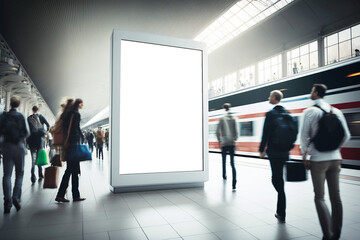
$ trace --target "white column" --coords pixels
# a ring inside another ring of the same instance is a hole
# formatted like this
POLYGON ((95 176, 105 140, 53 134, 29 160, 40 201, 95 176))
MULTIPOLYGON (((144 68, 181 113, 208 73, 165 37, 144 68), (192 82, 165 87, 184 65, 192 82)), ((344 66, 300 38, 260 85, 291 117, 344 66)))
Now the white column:
POLYGON ((6 91, 6 99, 5 104, 6 108, 5 106, 5 111, 9 111, 10 109, 10 105, 11 91, 6 91))

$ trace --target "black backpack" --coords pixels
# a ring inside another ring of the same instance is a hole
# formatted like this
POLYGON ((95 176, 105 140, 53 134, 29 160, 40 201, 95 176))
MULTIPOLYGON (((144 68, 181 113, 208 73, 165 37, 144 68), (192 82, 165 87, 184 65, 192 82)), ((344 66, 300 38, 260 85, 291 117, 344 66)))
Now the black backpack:
POLYGON ((274 120, 273 128, 270 139, 272 147, 274 147, 275 150, 280 151, 290 151, 294 146, 294 142, 296 141, 298 132, 298 124, 296 118, 292 117, 288 112, 281 112, 276 114, 276 116, 274 120))
POLYGON ((30 129, 31 134, 38 134, 43 133, 43 125, 42 125, 38 116, 39 115, 33 114, 28 117, 28 121, 30 129))
POLYGON ((338 149, 341 143, 344 138, 345 132, 341 122, 331 109, 330 112, 327 112, 319 106, 314 105, 324 112, 323 116, 320 119, 318 125, 318 130, 315 136, 311 140, 314 144, 316 149, 321 152, 334 150, 338 149))
POLYGON ((15 117, 8 113, 3 113, 2 119, 3 125, 2 124, 2 129, 0 129, 0 134, 4 136, 6 141, 9 142, 17 144, 18 143, 22 140, 23 136, 21 136, 20 130, 21 122, 20 124, 20 119, 15 117))

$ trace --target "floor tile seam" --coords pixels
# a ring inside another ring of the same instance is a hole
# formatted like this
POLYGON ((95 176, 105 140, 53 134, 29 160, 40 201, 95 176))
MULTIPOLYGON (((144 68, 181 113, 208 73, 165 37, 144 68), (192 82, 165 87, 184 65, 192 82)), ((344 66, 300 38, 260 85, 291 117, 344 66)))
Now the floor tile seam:
MULTIPOLYGON (((260 239, 251 233, 249 232, 245 229, 243 228, 239 228, 244 231, 256 239, 260 240, 262 239, 260 239)), ((215 235, 220 239, 221 239, 220 236, 219 237, 216 233, 224 232, 228 232, 230 230, 223 230, 225 231, 221 231, 213 232, 214 236, 215 235)), ((240 229, 235 229, 238 230, 240 229)))
POLYGON ((81 206, 82 210, 81 215, 82 213, 82 217, 81 220, 82 218, 81 225, 82 239, 83 240, 84 240, 85 236, 84 238, 85 235, 84 230, 84 205, 82 204, 81 206))
MULTIPOLYGON (((152 207, 167 223, 167 225, 169 225, 178 235, 180 237, 183 239, 182 237, 184 236, 181 235, 180 234, 168 220, 161 215, 161 214, 156 208, 152 207)), ((196 219, 195 219, 196 221, 207 229, 208 229, 207 227, 202 224, 196 219)), ((141 196, 144 200, 150 204, 151 207, 152 205, 142 196, 141 196)), ((175 203, 174 205, 178 208, 175 203)), ((182 210, 182 211, 186 212, 183 210, 182 210)), ((169 201, 171 202, 170 199, 169 201)), ((166 198, 165 196, 164 198, 166 198)))
POLYGON ((159 211, 151 205, 152 204, 148 202, 144 197, 140 195, 141 198, 149 204, 154 211, 158 214, 159 214, 160 217, 169 225, 170 225, 173 230, 180 236, 180 235, 173 227, 167 219, 163 217, 159 211))
MULTIPOLYGON (((287 224, 296 229, 306 233, 311 236, 318 238, 317 236, 312 233, 308 232, 305 230, 293 225, 290 223, 284 223, 287 224)), ((320 228, 320 225, 319 226, 320 228)))
MULTIPOLYGON (((201 207, 201 206, 203 206, 199 204, 185 195, 178 191, 174 191, 191 201, 195 204, 201 207)), ((183 208, 179 207, 181 209, 191 216, 198 221, 199 221, 196 217, 189 212, 186 211, 186 209, 182 209, 183 208)), ((209 208, 204 208, 202 207, 204 209, 208 210, 212 213, 215 213, 213 214, 220 216, 218 217, 222 217, 222 216, 213 211, 209 208)), ((177 206, 178 206, 178 205, 170 200, 169 201, 173 203, 177 206)), ((165 198, 167 197, 165 196, 164 196, 165 198)))
POLYGON ((95 200, 96 205, 98 202, 95 191, 94 186, 93 188, 92 178, 88 177, 91 187, 92 192, 95 200))
POLYGON ((33 226, 29 226, 32 221, 30 219, 30 223, 27 224, 26 227, 20 229, 29 228, 31 228, 44 226, 49 227, 56 225, 60 225, 71 224, 79 223, 83 222, 82 218, 81 220, 77 220, 69 222, 68 221, 66 222, 60 222, 47 224, 41 223, 41 225, 37 226, 38 225, 33 226))
MULTIPOLYGON (((199 221, 195 221, 197 222, 201 225, 206 229, 210 232, 209 233, 215 234, 214 233, 214 232, 206 226, 199 221)), ((202 234, 187 235, 185 236, 180 235, 180 233, 179 233, 174 229, 178 234, 178 235, 182 237, 186 237, 200 235, 202 234)), ((174 228, 173 225, 172 228, 174 228)))
MULTIPOLYGON (((149 238, 146 234, 138 219, 136 217, 133 211, 134 210, 130 208, 128 202, 127 203, 126 199, 124 199, 125 203, 129 209, 138 225, 139 225, 139 227, 142 231, 145 237, 149 240, 149 238)), ((137 195, 139 195, 138 193, 137 195)))
POLYGON ((109 233, 114 232, 125 230, 138 229, 142 228, 139 226, 137 227, 130 227, 118 229, 103 230, 95 231, 87 233, 84 232, 83 236, 84 235, 95 234, 107 232, 109 233))
MULTIPOLYGON (((50 227, 56 225, 60 225, 73 224, 82 222, 84 220, 80 219, 82 220, 75 220, 71 222, 62 222, 52 223, 44 225, 44 223, 41 223, 42 225, 29 226, 32 221, 33 220, 29 220, 30 222, 23 227, 17 227, 17 229, 21 229, 34 228, 45 226, 49 226, 50 227)), ((10 229, 11 231, 11 228, 10 229)))

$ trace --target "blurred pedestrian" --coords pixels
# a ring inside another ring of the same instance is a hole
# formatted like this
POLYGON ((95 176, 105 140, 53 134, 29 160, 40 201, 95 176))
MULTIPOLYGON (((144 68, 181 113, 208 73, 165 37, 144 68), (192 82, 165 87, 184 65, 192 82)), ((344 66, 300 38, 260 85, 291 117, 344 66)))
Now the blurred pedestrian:
POLYGON ((222 176, 225 181, 227 179, 226 170, 226 156, 228 152, 230 156, 230 163, 232 170, 232 187, 235 191, 237 181, 236 174, 236 170, 234 160, 235 151, 236 145, 236 141, 238 137, 239 133, 238 127, 235 119, 229 110, 231 106, 229 102, 222 105, 226 112, 225 116, 222 117, 217 127, 216 134, 218 140, 222 151, 222 176))
MULTIPOLYGON (((67 145, 79 144, 81 140, 82 133, 80 127, 81 116, 79 110, 83 108, 83 101, 80 99, 76 99, 74 103, 73 103, 68 111, 66 106, 64 112, 61 117, 63 120, 64 132, 68 139, 67 145)), ((76 160, 71 160, 67 159, 67 147, 66 145, 64 149, 65 153, 65 157, 67 161, 67 167, 63 176, 55 201, 60 202, 69 202, 69 200, 65 198, 65 194, 69 183, 70 175, 72 180, 72 196, 74 202, 86 200, 80 196, 79 188, 79 179, 78 175, 80 174, 80 162, 76 160)))
POLYGON ((275 216, 281 223, 285 223, 286 213, 286 197, 284 188, 283 169, 286 162, 289 158, 289 151, 294 147, 294 143, 298 132, 297 123, 293 117, 291 117, 284 107, 279 104, 283 96, 282 92, 278 90, 275 90, 270 93, 269 99, 269 103, 276 106, 267 113, 265 119, 260 147, 259 146, 260 158, 264 158, 265 154, 265 147, 267 147, 266 152, 269 158, 272 175, 272 183, 278 194, 277 199, 277 207, 275 216))
POLYGON ((104 136, 104 132, 103 132, 101 127, 99 127, 96 133, 96 147, 97 151, 96 153, 96 157, 100 159, 101 157, 103 160, 103 152, 104 136))
POLYGON ((0 120, 0 135, 4 137, 3 150, 3 183, 4 205, 4 214, 9 214, 13 204, 18 212, 21 208, 21 200, 23 176, 24 172, 25 144, 25 140, 30 134, 28 123, 24 115, 16 110, 20 104, 20 99, 14 95, 10 100, 11 110, 8 112, 1 115, 0 120), (14 166, 15 166, 15 182, 12 194, 11 193, 11 178, 14 166))
POLYGON ((340 194, 339 178, 341 167, 342 157, 340 151, 341 146, 351 137, 344 115, 341 111, 333 107, 323 100, 326 92, 327 88, 324 84, 314 84, 311 91, 310 98, 315 101, 315 105, 307 109, 303 113, 303 120, 300 144, 304 162, 306 169, 310 169, 315 196, 315 204, 321 227, 323 234, 323 239, 327 239, 336 240, 340 238, 343 219, 343 209, 340 194), (324 198, 325 191, 324 187, 325 179, 327 182, 332 210, 330 214, 324 198), (322 137, 320 136, 327 132, 332 132, 331 137, 325 135, 322 137), (311 155, 310 160, 307 159, 307 155, 311 155), (330 121, 331 125, 326 123, 330 121))
MULTIPOLYGON (((34 113, 27 118, 30 130, 30 136, 27 140, 27 143, 30 149, 31 153, 32 160, 31 171, 31 181, 33 184, 36 180, 35 171, 35 167, 37 159, 38 153, 41 150, 45 148, 45 142, 46 140, 45 135, 47 131, 49 131, 50 127, 49 123, 47 121, 44 116, 38 113, 39 112, 39 108, 37 106, 33 106, 32 110, 33 112, 34 113), (44 128, 44 124, 46 125, 47 129, 46 131, 44 128)), ((38 166, 38 174, 39 180, 40 182, 43 178, 42 166, 38 166)))

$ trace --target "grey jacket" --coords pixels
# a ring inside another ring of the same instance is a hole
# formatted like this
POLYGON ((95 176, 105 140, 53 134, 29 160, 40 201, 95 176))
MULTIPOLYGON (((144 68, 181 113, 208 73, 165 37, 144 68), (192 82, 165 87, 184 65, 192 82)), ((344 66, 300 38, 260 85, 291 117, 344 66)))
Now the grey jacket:
POLYGON ((228 146, 234 146, 236 145, 236 141, 238 137, 239 133, 238 127, 235 119, 229 111, 219 122, 218 127, 217 125, 216 135, 221 147, 228 146))

